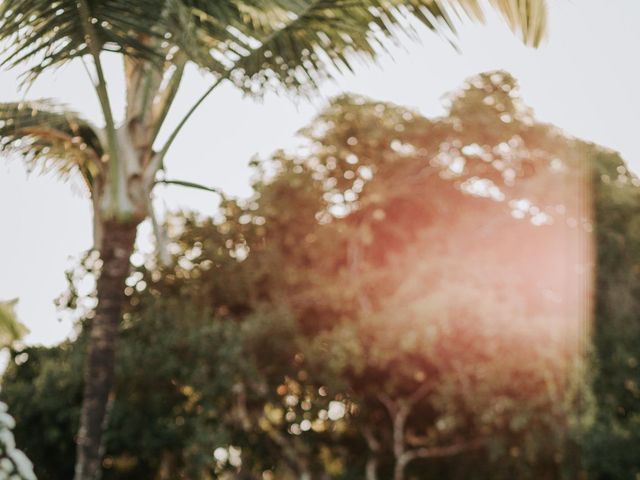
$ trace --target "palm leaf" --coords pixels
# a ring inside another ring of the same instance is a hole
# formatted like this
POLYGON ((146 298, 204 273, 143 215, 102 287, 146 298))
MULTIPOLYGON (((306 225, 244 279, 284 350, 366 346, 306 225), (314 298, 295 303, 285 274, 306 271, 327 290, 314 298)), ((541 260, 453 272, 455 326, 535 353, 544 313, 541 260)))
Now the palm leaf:
POLYGON ((96 129, 91 124, 75 114, 48 100, 40 100, 31 102, 16 102, 0 104, 0 152, 15 153, 23 157, 31 168, 40 168, 44 170, 53 170, 62 175, 66 175, 75 170, 80 170, 90 189, 102 168, 103 148, 96 129))
POLYGON ((157 28, 161 12, 158 8, 159 0, 0 0, 0 41, 7 47, 1 58, 2 65, 12 68, 18 66, 26 67, 27 79, 34 79, 46 68, 59 65, 89 53, 86 30, 89 23, 98 50, 118 52, 137 57, 154 58, 159 54, 145 40, 159 35, 157 28))
POLYGON ((0 348, 5 347, 20 339, 30 331, 21 323, 18 320, 15 313, 15 306, 17 302, 17 299, 7 301, 0 301, 0 348))
MULTIPOLYGON (((419 22, 442 35, 456 32, 451 14, 464 15, 478 21, 484 21, 484 10, 478 0, 273 0, 261 2, 237 0, 170 0, 172 6, 167 17, 173 21, 170 37, 189 59, 217 74, 217 79, 197 101, 173 130, 156 159, 160 165, 178 134, 193 113, 219 84, 228 79, 246 91, 254 93, 265 92, 265 86, 276 85, 299 91, 306 87, 315 87, 320 79, 330 77, 332 70, 351 69, 355 57, 372 61, 388 41, 396 39, 400 32, 413 33, 412 23, 419 22)), ((545 0, 486 0, 508 19, 511 28, 520 30, 526 43, 536 45, 545 33, 545 0)))
MULTIPOLYGON (((547 25, 547 10, 546 1, 542 0, 488 0, 488 4, 504 18, 513 32, 518 34, 526 45, 538 46, 546 35, 547 25)), ((480 21, 484 21, 484 10, 480 0, 451 0, 448 2, 441 1, 441 3, 451 3, 453 9, 474 20, 480 21)))
POLYGON ((293 88, 329 76, 331 70, 351 69, 355 59, 372 60, 388 40, 397 38, 401 32, 411 33, 414 20, 443 35, 456 31, 452 19, 456 15, 482 21, 488 5, 500 12, 512 29, 520 34, 526 43, 537 46, 545 32, 545 0, 350 0, 10 0, 0 0, 0 39, 7 47, 2 59, 3 64, 10 67, 21 65, 28 68, 29 78, 34 78, 44 70, 89 53, 86 28, 89 21, 98 49, 149 59, 171 56, 172 47, 180 49, 199 65, 222 75, 233 69, 236 83, 246 87, 253 81, 267 82, 274 81, 293 88))
POLYGON ((316 86, 319 80, 331 76, 332 71, 352 70, 355 61, 372 61, 389 41, 396 40, 401 33, 413 35, 416 22, 446 37, 451 37, 455 32, 454 17, 483 21, 486 8, 490 5, 502 15, 513 30, 519 33, 526 44, 537 45, 544 35, 546 14, 544 0, 471 0, 274 0, 263 2, 231 0, 172 0, 172 30, 177 31, 175 41, 196 63, 220 75, 226 75, 242 88, 260 90, 266 85, 273 84, 295 89, 305 86, 316 86))

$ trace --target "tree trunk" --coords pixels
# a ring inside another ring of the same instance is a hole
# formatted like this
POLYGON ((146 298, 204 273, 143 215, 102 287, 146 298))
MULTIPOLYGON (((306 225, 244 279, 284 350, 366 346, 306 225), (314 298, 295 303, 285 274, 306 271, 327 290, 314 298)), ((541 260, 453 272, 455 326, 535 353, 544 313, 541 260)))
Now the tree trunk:
POLYGON ((103 264, 97 283, 98 304, 91 322, 88 349, 85 359, 84 386, 83 399, 77 442, 77 454, 74 480, 98 480, 101 475, 101 464, 103 453, 103 435, 107 422, 115 370, 115 348, 122 311, 125 300, 125 282, 130 270, 130 259, 134 246, 136 236, 137 222, 126 222, 108 221, 102 224, 100 254, 103 264))
POLYGON ((404 476, 406 465, 406 461, 403 455, 401 457, 396 459, 396 462, 394 468, 394 473, 393 480, 404 480, 404 476))
POLYGON ((371 456, 366 463, 366 468, 365 472, 366 476, 366 480, 377 480, 378 478, 377 476, 378 462, 377 458, 371 456))

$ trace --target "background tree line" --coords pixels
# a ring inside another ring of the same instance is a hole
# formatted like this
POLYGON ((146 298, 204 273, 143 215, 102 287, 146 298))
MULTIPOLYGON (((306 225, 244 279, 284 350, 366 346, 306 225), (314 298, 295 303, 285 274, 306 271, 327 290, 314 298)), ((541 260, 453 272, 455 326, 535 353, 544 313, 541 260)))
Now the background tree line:
MULTIPOLYGON (((106 440, 105 478, 275 478, 280 479, 555 478, 633 479, 640 470, 640 458, 635 451, 638 401, 637 370, 638 181, 615 152, 567 136, 554 126, 538 123, 519 97, 516 81, 504 72, 490 72, 471 79, 448 99, 448 115, 430 120, 409 109, 348 95, 336 98, 302 133, 306 141, 299 153, 277 152, 270 159, 255 163, 254 197, 244 200, 223 198, 217 219, 186 213, 169 217, 171 265, 165 268, 149 257, 127 278, 127 300, 118 353, 117 392, 106 440)), ((89 310, 79 325, 78 338, 53 348, 29 347, 13 351, 1 394, 17 419, 16 440, 33 461, 40 480, 71 477, 82 390, 82 357, 93 316, 89 310)), ((73 283, 99 270, 99 258, 90 253, 74 273, 65 303, 74 309, 80 301, 73 283)))

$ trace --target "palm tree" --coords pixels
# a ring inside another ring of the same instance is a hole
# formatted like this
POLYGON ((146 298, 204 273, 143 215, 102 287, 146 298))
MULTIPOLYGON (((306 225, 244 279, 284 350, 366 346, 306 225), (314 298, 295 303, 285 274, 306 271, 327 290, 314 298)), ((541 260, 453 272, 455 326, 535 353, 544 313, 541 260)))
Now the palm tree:
MULTIPOLYGON (((93 203, 95 248, 99 251, 103 264, 97 287, 98 304, 91 325, 77 453, 75 480, 98 479, 102 452, 101 440, 108 413, 108 401, 114 378, 114 351, 124 298, 124 285, 139 223, 152 214, 150 200, 156 177, 175 138, 196 109, 222 82, 229 81, 250 94, 274 88, 308 92, 333 73, 351 69, 354 58, 374 60, 381 49, 401 31, 413 33, 419 23, 445 36, 454 32, 453 15, 482 21, 484 11, 479 0, 37 0, 0 0, 0 45, 4 45, 3 66, 23 69, 25 86, 36 79, 43 71, 77 60, 85 62, 104 116, 104 126, 95 125, 52 100, 0 104, 0 150, 20 154, 27 162, 66 174, 76 172, 83 178, 93 203), (212 73, 212 84, 172 131, 164 145, 155 140, 177 93, 187 62, 193 62, 212 73), (123 122, 116 125, 101 56, 104 51, 120 53, 125 67, 127 104, 123 122)), ((545 31, 545 0, 487 0, 530 45, 538 45, 545 31)))
POLYGON ((17 299, 6 301, 0 301, 0 349, 11 346, 15 342, 20 339, 30 331, 21 323, 18 320, 15 313, 15 307, 17 303, 17 299))

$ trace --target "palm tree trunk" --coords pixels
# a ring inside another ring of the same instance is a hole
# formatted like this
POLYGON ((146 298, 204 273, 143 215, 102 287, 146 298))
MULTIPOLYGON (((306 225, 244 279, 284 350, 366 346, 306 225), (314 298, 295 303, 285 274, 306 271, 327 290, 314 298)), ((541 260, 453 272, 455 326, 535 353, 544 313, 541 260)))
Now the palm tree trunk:
POLYGON ((100 253, 103 264, 101 273, 97 283, 98 304, 95 311, 95 316, 91 322, 87 356, 85 360, 84 385, 83 399, 77 443, 77 454, 74 480, 96 480, 100 479, 103 448, 102 436, 107 423, 111 392, 114 384, 115 350, 119 325, 125 299, 124 289, 130 266, 130 259, 134 246, 136 236, 137 222, 126 223, 108 220, 101 225, 102 235, 100 253))

